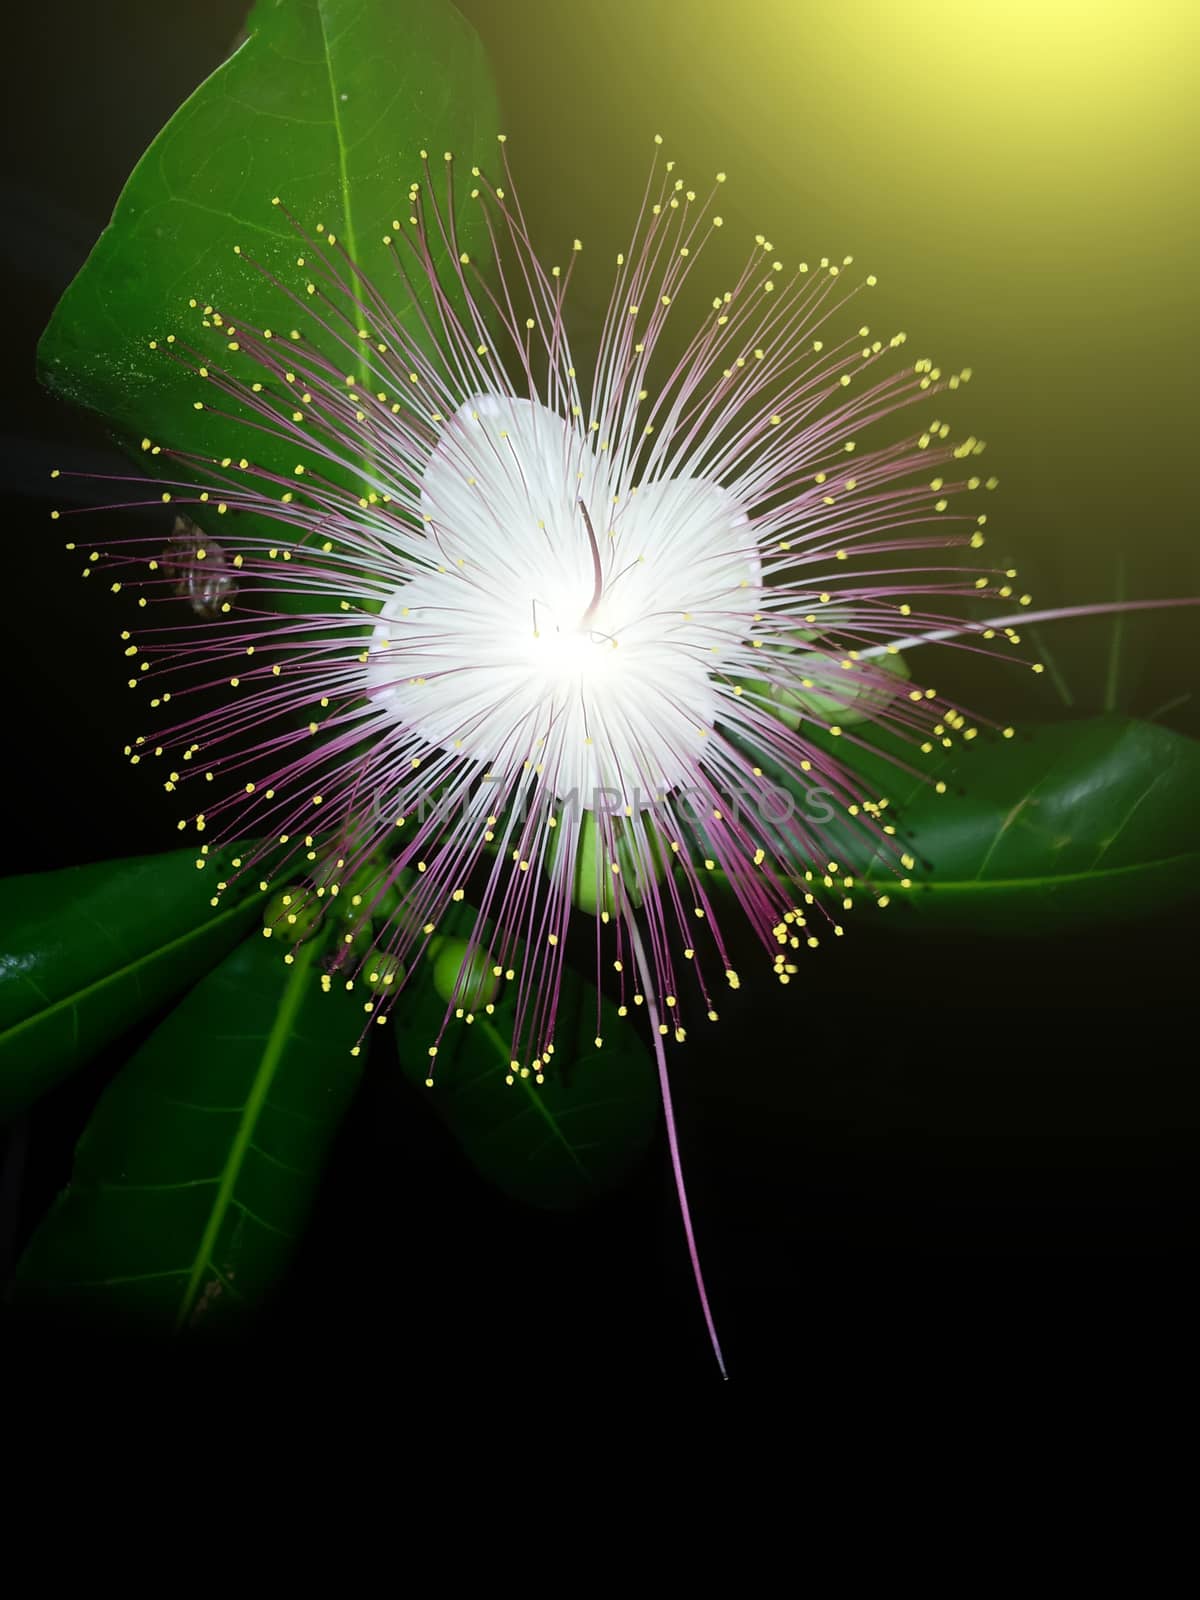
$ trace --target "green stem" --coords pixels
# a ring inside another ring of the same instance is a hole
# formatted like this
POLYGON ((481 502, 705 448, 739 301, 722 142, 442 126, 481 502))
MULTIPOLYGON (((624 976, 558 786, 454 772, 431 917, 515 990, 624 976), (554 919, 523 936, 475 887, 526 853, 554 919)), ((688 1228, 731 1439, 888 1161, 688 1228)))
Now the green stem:
POLYGON ((1053 655, 1041 636, 1040 630, 1030 629, 1031 636, 1036 644, 1040 659, 1044 662, 1057 692, 1065 708, 1074 708, 1075 698, 1053 655))

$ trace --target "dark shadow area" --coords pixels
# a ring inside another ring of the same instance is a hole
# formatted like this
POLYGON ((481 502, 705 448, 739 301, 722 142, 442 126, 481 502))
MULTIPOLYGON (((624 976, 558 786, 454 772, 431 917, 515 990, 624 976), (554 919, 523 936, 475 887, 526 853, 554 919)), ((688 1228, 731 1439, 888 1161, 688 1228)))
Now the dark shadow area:
MULTIPOLYGON (((828 1416, 886 1394, 952 1409, 961 1399, 1133 1395, 1190 1385, 1196 1332, 1192 1300, 1198 1237, 1194 913, 1186 910, 1094 935, 914 939, 893 931, 860 926, 809 963, 785 994, 766 975, 725 998, 719 1025, 698 1024, 672 1059, 698 1235, 732 1376, 743 1390, 797 1394, 828 1416)), ((542 1215, 504 1200, 475 1177, 427 1105, 378 1050, 338 1141, 305 1242, 277 1301, 256 1332, 169 1349, 71 1321, 5 1322, 6 1370, 30 1376, 48 1364, 162 1398, 199 1380, 397 1411, 447 1391, 495 1385, 552 1397, 615 1383, 700 1393, 719 1389, 689 1273, 662 1141, 623 1191, 580 1215, 542 1215)), ((137 63, 136 34, 161 12, 160 0, 67 28, 61 4, 22 20, 32 71, 7 108, 14 132, 3 174, 6 226, 0 236, 0 297, 9 312, 0 403, 7 667, 3 871, 31 871, 175 846, 175 816, 152 778, 121 761, 131 713, 116 633, 129 622, 124 601, 81 579, 50 513, 49 469, 123 470, 98 428, 43 395, 32 376, 35 337, 105 219, 116 190, 151 137, 238 30, 244 0, 177 8, 169 56, 137 63), (101 129, 76 86, 97 73, 129 71, 124 116, 101 129)), ((39 1105, 8 1139, 22 1175, 6 1221, 17 1250, 69 1175, 72 1149, 91 1107, 141 1034, 125 1038, 39 1105)), ((1179 686, 1178 669, 1151 641, 1139 708, 1165 703, 1179 686)), ((1182 732, 1200 729, 1194 700, 1170 720, 1182 732)))

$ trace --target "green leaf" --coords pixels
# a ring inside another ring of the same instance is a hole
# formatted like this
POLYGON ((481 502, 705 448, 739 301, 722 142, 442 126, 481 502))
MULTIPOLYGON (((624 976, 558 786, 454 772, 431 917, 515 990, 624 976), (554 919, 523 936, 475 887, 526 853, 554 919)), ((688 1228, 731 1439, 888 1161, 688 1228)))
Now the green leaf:
MULTIPOLYGON (((207 304, 258 326, 289 326, 299 315, 281 291, 233 251, 239 245, 303 298, 307 273, 296 266, 297 238, 272 197, 279 196, 310 232, 320 221, 349 251, 364 274, 406 308, 393 260, 381 241, 395 217, 408 214, 408 184, 422 175, 422 147, 441 170, 444 150, 455 153, 461 211, 459 243, 469 250, 485 236, 477 207, 466 199, 470 163, 493 149, 497 115, 494 89, 479 40, 449 0, 261 0, 248 20, 248 39, 187 101, 146 151, 119 198, 112 220, 59 304, 39 346, 39 376, 55 393, 108 417, 127 441, 152 439, 211 457, 253 455, 259 465, 291 474, 297 444, 248 430, 245 422, 193 408, 213 395, 202 380, 164 354, 168 335, 197 344, 211 339, 225 361, 225 335, 203 332, 199 316, 207 304)), ((148 471, 170 470, 166 459, 138 453, 148 471)), ((207 507, 189 507, 201 524, 208 519, 207 507)), ((350 359, 335 343, 339 368, 350 359)))
MULTIPOLYGON (((1200 897, 1200 853, 1195 834, 1195 813, 1200 791, 1200 744, 1155 725, 1117 716, 1019 730, 1016 739, 962 745, 927 769, 948 785, 942 797, 881 759, 841 743, 838 754, 862 774, 869 788, 890 798, 899 833, 917 859, 910 890, 901 889, 877 857, 857 864, 860 872, 918 910, 922 921, 943 928, 1037 933, 1117 923, 1200 897)), ((888 911, 880 921, 902 932, 913 928, 912 920, 888 911)))
MULTIPOLYGON (((392 1017, 403 1074, 426 1095, 471 1164, 486 1179, 516 1200, 547 1209, 571 1209, 620 1183, 651 1144, 658 1118, 657 1077, 644 1040, 645 1011, 620 1019, 615 1006, 569 968, 564 971, 553 1057, 540 1086, 532 1074, 510 1073, 515 1000, 512 988, 500 996, 493 1015, 452 1021, 438 1048, 434 1086, 425 1087, 430 1065, 428 1050, 438 1034, 446 1008, 431 982, 420 983, 402 997, 392 1017)), ((465 930, 474 924, 473 911, 459 921, 465 930)))
POLYGON ((219 869, 217 856, 203 875, 196 871, 197 852, 192 849, 9 878, 0 884, 0 1116, 9 1114, 47 1090, 104 1045, 184 989, 225 954, 251 925, 258 893, 215 911, 209 905, 209 878, 219 869))
POLYGON ((359 1065, 349 1052, 361 1028, 362 1012, 344 991, 321 994, 314 969, 318 943, 301 945, 290 968, 268 942, 252 936, 188 996, 137 1052, 105 1093, 79 1144, 71 1183, 35 1234, 19 1266, 12 1298, 28 1310, 55 1309, 109 1324, 173 1331, 234 1321, 261 1306, 287 1265, 313 1199, 324 1157, 358 1083, 359 1065))

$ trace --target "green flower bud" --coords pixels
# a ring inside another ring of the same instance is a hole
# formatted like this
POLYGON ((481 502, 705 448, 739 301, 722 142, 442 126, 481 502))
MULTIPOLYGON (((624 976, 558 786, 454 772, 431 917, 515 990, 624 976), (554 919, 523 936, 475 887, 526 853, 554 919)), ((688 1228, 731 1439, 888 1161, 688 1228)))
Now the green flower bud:
POLYGON ((391 864, 383 853, 375 853, 360 865, 351 877, 347 877, 346 860, 333 854, 315 864, 310 873, 314 885, 325 890, 327 902, 348 922, 357 922, 368 909, 372 917, 382 921, 392 918, 401 904, 402 894, 395 881, 383 888, 391 869, 391 864))
POLYGON ((446 937, 431 941, 430 953, 433 957, 433 985, 439 997, 448 1004, 452 1001, 470 1011, 481 1010, 494 1001, 501 983, 494 971, 494 964, 488 952, 478 945, 459 938, 446 937))
POLYGON ((406 970, 402 963, 394 956, 383 952, 372 952, 367 958, 362 969, 363 979, 373 991, 382 992, 400 987, 404 982, 406 970))
POLYGON ((814 625, 790 631, 786 637, 796 642, 810 642, 852 624, 853 620, 853 608, 829 604, 820 606, 809 615, 814 625))
MULTIPOLYGON (((639 908, 649 883, 662 878, 664 851, 654 822, 644 812, 636 822, 623 817, 610 817, 604 830, 593 811, 585 811, 576 842, 572 882, 572 903, 585 914, 615 916, 622 902, 639 908)), ((561 821, 552 834, 545 862, 552 873, 568 833, 561 821)))
POLYGON ((349 880, 340 884, 335 902, 340 915, 349 922, 356 923, 368 914, 380 917, 387 916, 382 905, 375 905, 384 879, 383 865, 376 861, 368 861, 349 880))
POLYGON ((846 657, 809 649, 793 652, 791 665, 798 676, 788 685, 756 679, 745 682, 745 695, 794 731, 806 719, 821 725, 853 726, 884 710, 900 692, 899 683, 910 679, 910 670, 903 654, 877 656, 865 665, 871 680, 867 681, 857 663, 846 669, 840 664, 846 657), (893 675, 898 681, 895 689, 877 680, 880 673, 893 675))
POLYGON ((323 904, 312 887, 304 884, 294 884, 279 891, 268 900, 263 911, 263 928, 266 936, 279 938, 291 944, 304 940, 317 928, 323 913, 323 904))

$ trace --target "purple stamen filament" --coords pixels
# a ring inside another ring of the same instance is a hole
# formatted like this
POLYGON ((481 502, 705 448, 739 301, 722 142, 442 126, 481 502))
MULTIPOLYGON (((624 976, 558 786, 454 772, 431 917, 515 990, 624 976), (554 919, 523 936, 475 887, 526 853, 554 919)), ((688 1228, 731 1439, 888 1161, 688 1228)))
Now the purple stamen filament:
POLYGON ((671 1163, 680 1215, 684 1231, 696 1289, 716 1362, 723 1378, 727 1379, 728 1375, 707 1292, 696 1241, 684 1176, 654 981, 633 912, 627 909, 625 919, 639 981, 644 994, 656 1059, 671 1163))

